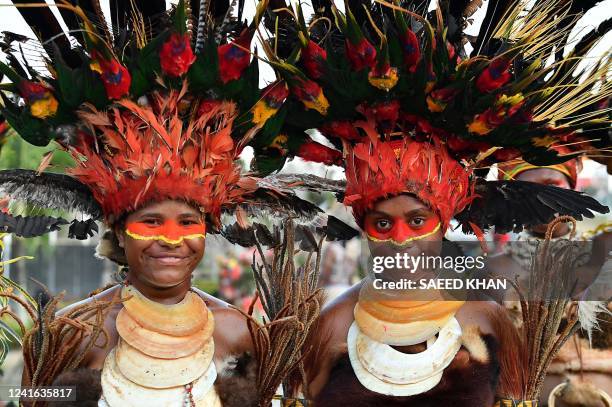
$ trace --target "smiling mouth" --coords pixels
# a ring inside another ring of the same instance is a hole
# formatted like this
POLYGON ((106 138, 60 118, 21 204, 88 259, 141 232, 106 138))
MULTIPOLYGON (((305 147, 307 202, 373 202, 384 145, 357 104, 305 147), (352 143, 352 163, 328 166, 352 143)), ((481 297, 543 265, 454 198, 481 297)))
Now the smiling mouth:
POLYGON ((185 261, 187 257, 165 256, 156 257, 150 256, 154 261, 162 265, 164 265, 171 266, 180 264, 185 261))

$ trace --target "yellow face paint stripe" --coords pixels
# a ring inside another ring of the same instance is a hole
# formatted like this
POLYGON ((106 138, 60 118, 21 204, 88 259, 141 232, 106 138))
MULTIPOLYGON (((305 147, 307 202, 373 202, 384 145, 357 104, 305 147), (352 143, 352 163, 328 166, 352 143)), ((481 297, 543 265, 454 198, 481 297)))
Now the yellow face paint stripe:
POLYGON ((205 238, 205 234, 195 234, 183 236, 176 240, 170 239, 163 235, 145 236, 140 235, 132 232, 126 229, 126 233, 132 238, 138 240, 160 240, 165 242, 169 244, 177 244, 182 243, 184 239, 205 238))
POLYGON ((432 235, 439 231, 441 226, 439 221, 435 228, 431 231, 422 235, 413 237, 405 240, 403 242, 399 243, 395 241, 391 238, 387 239, 378 239, 368 234, 367 233, 368 240, 379 243, 390 243, 397 247, 401 247, 401 248, 405 247, 409 243, 415 240, 419 240, 432 235))
POLYGON ((547 166, 538 166, 527 163, 522 163, 524 164, 520 164, 513 169, 509 171, 504 174, 504 180, 514 180, 516 176, 523 172, 534 169, 547 168, 555 170, 562 173, 571 179, 573 178, 569 171, 564 165, 560 164, 553 165, 547 166))

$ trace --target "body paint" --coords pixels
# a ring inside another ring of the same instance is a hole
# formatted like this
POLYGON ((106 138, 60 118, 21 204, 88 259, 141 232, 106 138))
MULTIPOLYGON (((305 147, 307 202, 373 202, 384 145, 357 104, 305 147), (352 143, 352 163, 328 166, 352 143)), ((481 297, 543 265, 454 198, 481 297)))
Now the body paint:
POLYGON ((370 241, 384 243, 390 243, 402 247, 415 240, 419 240, 435 234, 441 228, 441 223, 437 217, 434 217, 426 220, 424 225, 418 228, 411 227, 402 217, 392 218, 393 225, 389 230, 382 232, 377 230, 374 223, 366 223, 365 230, 367 237, 370 241))
POLYGON ((206 230, 206 225, 202 223, 182 225, 173 220, 169 219, 158 225, 153 225, 142 222, 131 222, 126 225, 126 231, 127 235, 134 239, 141 240, 161 240, 170 244, 178 244, 182 243, 184 239, 205 238, 206 230))

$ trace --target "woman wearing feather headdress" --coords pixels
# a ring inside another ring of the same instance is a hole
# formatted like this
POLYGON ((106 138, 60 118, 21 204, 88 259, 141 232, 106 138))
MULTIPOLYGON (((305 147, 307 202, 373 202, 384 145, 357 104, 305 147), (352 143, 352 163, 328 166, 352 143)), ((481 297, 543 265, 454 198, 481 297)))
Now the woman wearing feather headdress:
MULTIPOLYGON (((421 16, 428 10, 412 11, 413 2, 346 4, 343 13, 330 2, 322 1, 312 5, 316 13, 309 28, 299 6, 292 10, 276 3, 276 18, 269 28, 276 36, 267 52, 281 80, 268 89, 287 89, 289 95, 284 110, 283 136, 255 145, 257 169, 275 170, 290 156, 345 167, 346 187, 338 191, 364 233, 372 256, 443 255, 442 239, 452 218, 458 219, 464 230, 483 238, 483 231, 493 226, 502 231, 550 222, 556 215, 593 216, 591 211, 608 212, 608 208, 579 192, 528 182, 487 181, 478 177, 493 164, 520 157, 535 164, 554 164, 568 160, 549 148, 562 139, 569 143, 585 129, 609 124, 605 108, 569 121, 583 106, 607 97, 611 88, 605 82, 596 94, 588 91, 609 68, 606 60, 581 83, 572 75, 583 52, 592 45, 594 37, 566 57, 549 67, 543 63, 567 37, 564 24, 572 21, 570 5, 545 2, 524 13, 521 4, 489 4, 483 30, 475 40, 473 57, 464 55, 462 28, 469 13, 456 4, 443 3, 430 20, 421 16), (328 144, 317 143, 304 132, 314 128, 327 138, 328 144)), ((306 371, 308 386, 301 390, 319 406, 336 405, 473 405, 533 405, 535 398, 519 384, 517 392, 507 386, 523 359, 519 355, 520 339, 502 307, 492 302, 446 299, 439 289, 425 297, 398 289, 392 295, 376 286, 371 275, 324 309, 315 332, 306 371)), ((396 266, 382 272, 382 280, 418 279, 432 275, 428 267, 417 267, 415 273, 401 272, 396 266)))
MULTIPOLYGON (((83 240, 97 232, 96 219, 109 226, 97 252, 124 267, 123 283, 115 285, 54 315, 57 298, 44 308, 30 309, 36 326, 25 334, 23 386, 75 385, 76 405, 125 406, 178 406, 257 405, 264 390, 256 388, 254 357, 265 358, 276 353, 253 350, 252 335, 268 332, 263 327, 249 327, 245 317, 227 304, 191 286, 191 274, 204 255, 206 234, 220 231, 221 211, 236 210, 237 205, 275 208, 273 193, 260 186, 256 177, 242 174, 238 155, 257 133, 266 134, 275 131, 266 124, 279 107, 266 105, 265 116, 257 114, 269 99, 260 99, 257 62, 250 55, 250 43, 266 2, 260 2, 251 25, 233 20, 229 2, 194 2, 199 6, 197 33, 192 25, 189 5, 182 1, 168 14, 163 1, 126 9, 128 3, 113 3, 113 34, 107 28, 97 2, 84 10, 67 2, 57 3, 67 24, 79 37, 78 47, 61 45, 64 35, 46 5, 17 5, 51 55, 47 73, 39 73, 10 54, 9 65, 0 63, 0 71, 13 82, 5 87, 3 114, 19 135, 32 144, 45 145, 53 140, 73 156, 75 163, 67 175, 15 170, 0 173, 1 190, 11 199, 42 208, 81 212, 91 217, 70 222, 69 236, 83 240)), ((63 219, 49 216, 25 217, 2 213, 2 229, 26 237, 40 235, 69 223, 63 219)), ((293 359, 282 359, 280 371, 285 371, 293 359)), ((283 318, 291 320, 291 307, 285 307, 283 318)), ((267 376, 268 386, 274 391, 278 385, 267 376)), ((291 197, 290 191, 280 191, 279 199, 291 197)), ((313 210, 303 202, 300 211, 313 210)))

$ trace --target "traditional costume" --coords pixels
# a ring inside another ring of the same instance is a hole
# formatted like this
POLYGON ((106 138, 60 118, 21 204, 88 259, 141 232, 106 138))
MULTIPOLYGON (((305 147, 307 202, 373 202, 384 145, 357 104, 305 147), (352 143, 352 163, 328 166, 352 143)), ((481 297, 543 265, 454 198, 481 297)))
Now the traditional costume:
MULTIPOLYGON (((63 2, 56 5, 78 41, 72 48, 47 5, 17 5, 49 54, 45 70, 39 71, 15 56, 28 39, 7 33, 4 38, 10 64, 0 63, 0 72, 11 81, 2 87, 3 114, 16 132, 29 143, 43 146, 53 141, 70 154, 76 163, 65 175, 44 172, 51 158, 44 159, 38 171, 8 170, 0 173, 1 190, 14 202, 23 202, 37 208, 79 213, 70 223, 61 217, 0 214, 0 229, 24 237, 41 235, 68 225, 70 238, 85 239, 97 232, 98 219, 109 226, 98 253, 124 266, 128 263, 111 227, 124 227, 129 238, 177 244, 186 239, 200 239, 212 231, 237 241, 252 239, 244 229, 221 230, 221 213, 235 212, 240 226, 248 226, 247 214, 262 211, 279 213, 288 198, 296 216, 321 211, 291 194, 289 190, 244 173, 238 156, 257 134, 273 136, 279 127, 268 120, 274 117, 284 96, 260 92, 257 59, 251 57, 250 44, 267 1, 260 2, 251 25, 241 22, 242 6, 235 20, 229 2, 194 2, 195 9, 182 0, 168 12, 163 2, 112 3, 113 30, 109 30, 97 1, 82 7, 63 2), (177 199, 191 204, 205 214, 206 221, 185 225, 169 220, 157 225, 126 221, 126 215, 151 203, 177 199)), ((215 320, 199 294, 190 291, 178 304, 166 305, 152 301, 125 282, 116 301, 95 301, 54 318, 58 297, 45 307, 35 301, 23 302, 35 324, 24 336, 24 385, 76 384, 79 390, 77 404, 100 400, 98 406, 182 406, 255 405, 272 397, 283 375, 300 361, 299 345, 289 346, 290 353, 281 359, 279 369, 265 373, 265 384, 247 360, 263 362, 284 352, 274 349, 283 321, 271 335, 266 328, 249 321, 253 336, 270 335, 254 354, 231 363, 229 371, 240 372, 243 384, 230 373, 225 385, 216 383, 219 367, 213 362, 215 320), (119 342, 106 357, 101 373, 78 370, 86 352, 104 335, 104 316, 119 301, 122 305, 115 322, 119 342), (93 394, 86 394, 84 380, 93 394)), ((316 298, 306 289, 292 297, 277 295, 279 286, 265 291, 276 298, 268 318, 273 320, 281 310, 288 323, 301 323, 303 318, 290 314, 300 307, 310 309, 304 318, 316 316, 316 298)), ((254 225, 259 235, 253 240, 277 246, 281 243, 261 225, 254 225)), ((304 335, 293 330, 282 338, 285 345, 304 335)))
MULTIPOLYGON (((448 227, 452 217, 459 221, 464 231, 482 238, 484 230, 494 226, 501 232, 549 222, 557 215, 569 215, 577 219, 594 216, 591 211, 605 212, 609 209, 577 191, 518 181, 485 181, 482 177, 491 165, 520 157, 533 165, 557 165, 573 157, 559 154, 551 147, 578 141, 591 129, 609 126, 608 111, 603 108, 575 117, 584 108, 609 97, 610 83, 597 83, 610 66, 604 57, 582 83, 574 73, 581 58, 608 27, 604 25, 583 39, 565 58, 557 47, 563 46, 582 6, 542 2, 525 11, 522 3, 491 3, 477 39, 462 34, 475 7, 465 3, 442 3, 431 13, 412 2, 345 2, 344 13, 327 0, 313 3, 314 15, 306 20, 299 5, 289 10, 281 2, 267 25, 273 37, 267 52, 281 80, 269 87, 270 93, 288 89, 289 96, 281 111, 285 118, 281 136, 255 142, 257 169, 271 172, 293 156, 345 168, 346 186, 340 195, 371 242, 386 242, 400 249, 448 227), (377 202, 402 194, 412 194, 438 215, 439 221, 430 222, 417 234, 399 220, 386 234, 370 230, 363 217, 377 202), (327 141, 319 143, 304 131, 316 129, 327 141), (468 57, 463 47, 469 40, 475 51, 468 57), (543 63, 551 57, 556 59, 553 65, 543 63)), ((511 346, 486 335, 467 335, 453 317, 463 302, 413 301, 367 296, 368 284, 364 284, 354 310, 354 320, 346 337, 347 348, 332 370, 327 383, 314 401, 318 405, 460 405, 490 406, 497 395, 504 406, 512 398, 528 397, 524 405, 533 402, 532 393, 512 393, 498 386, 500 363, 503 382, 511 346), (426 350, 416 354, 404 354, 391 347, 426 343, 426 350), (469 363, 452 365, 462 347, 470 353, 469 363)))

